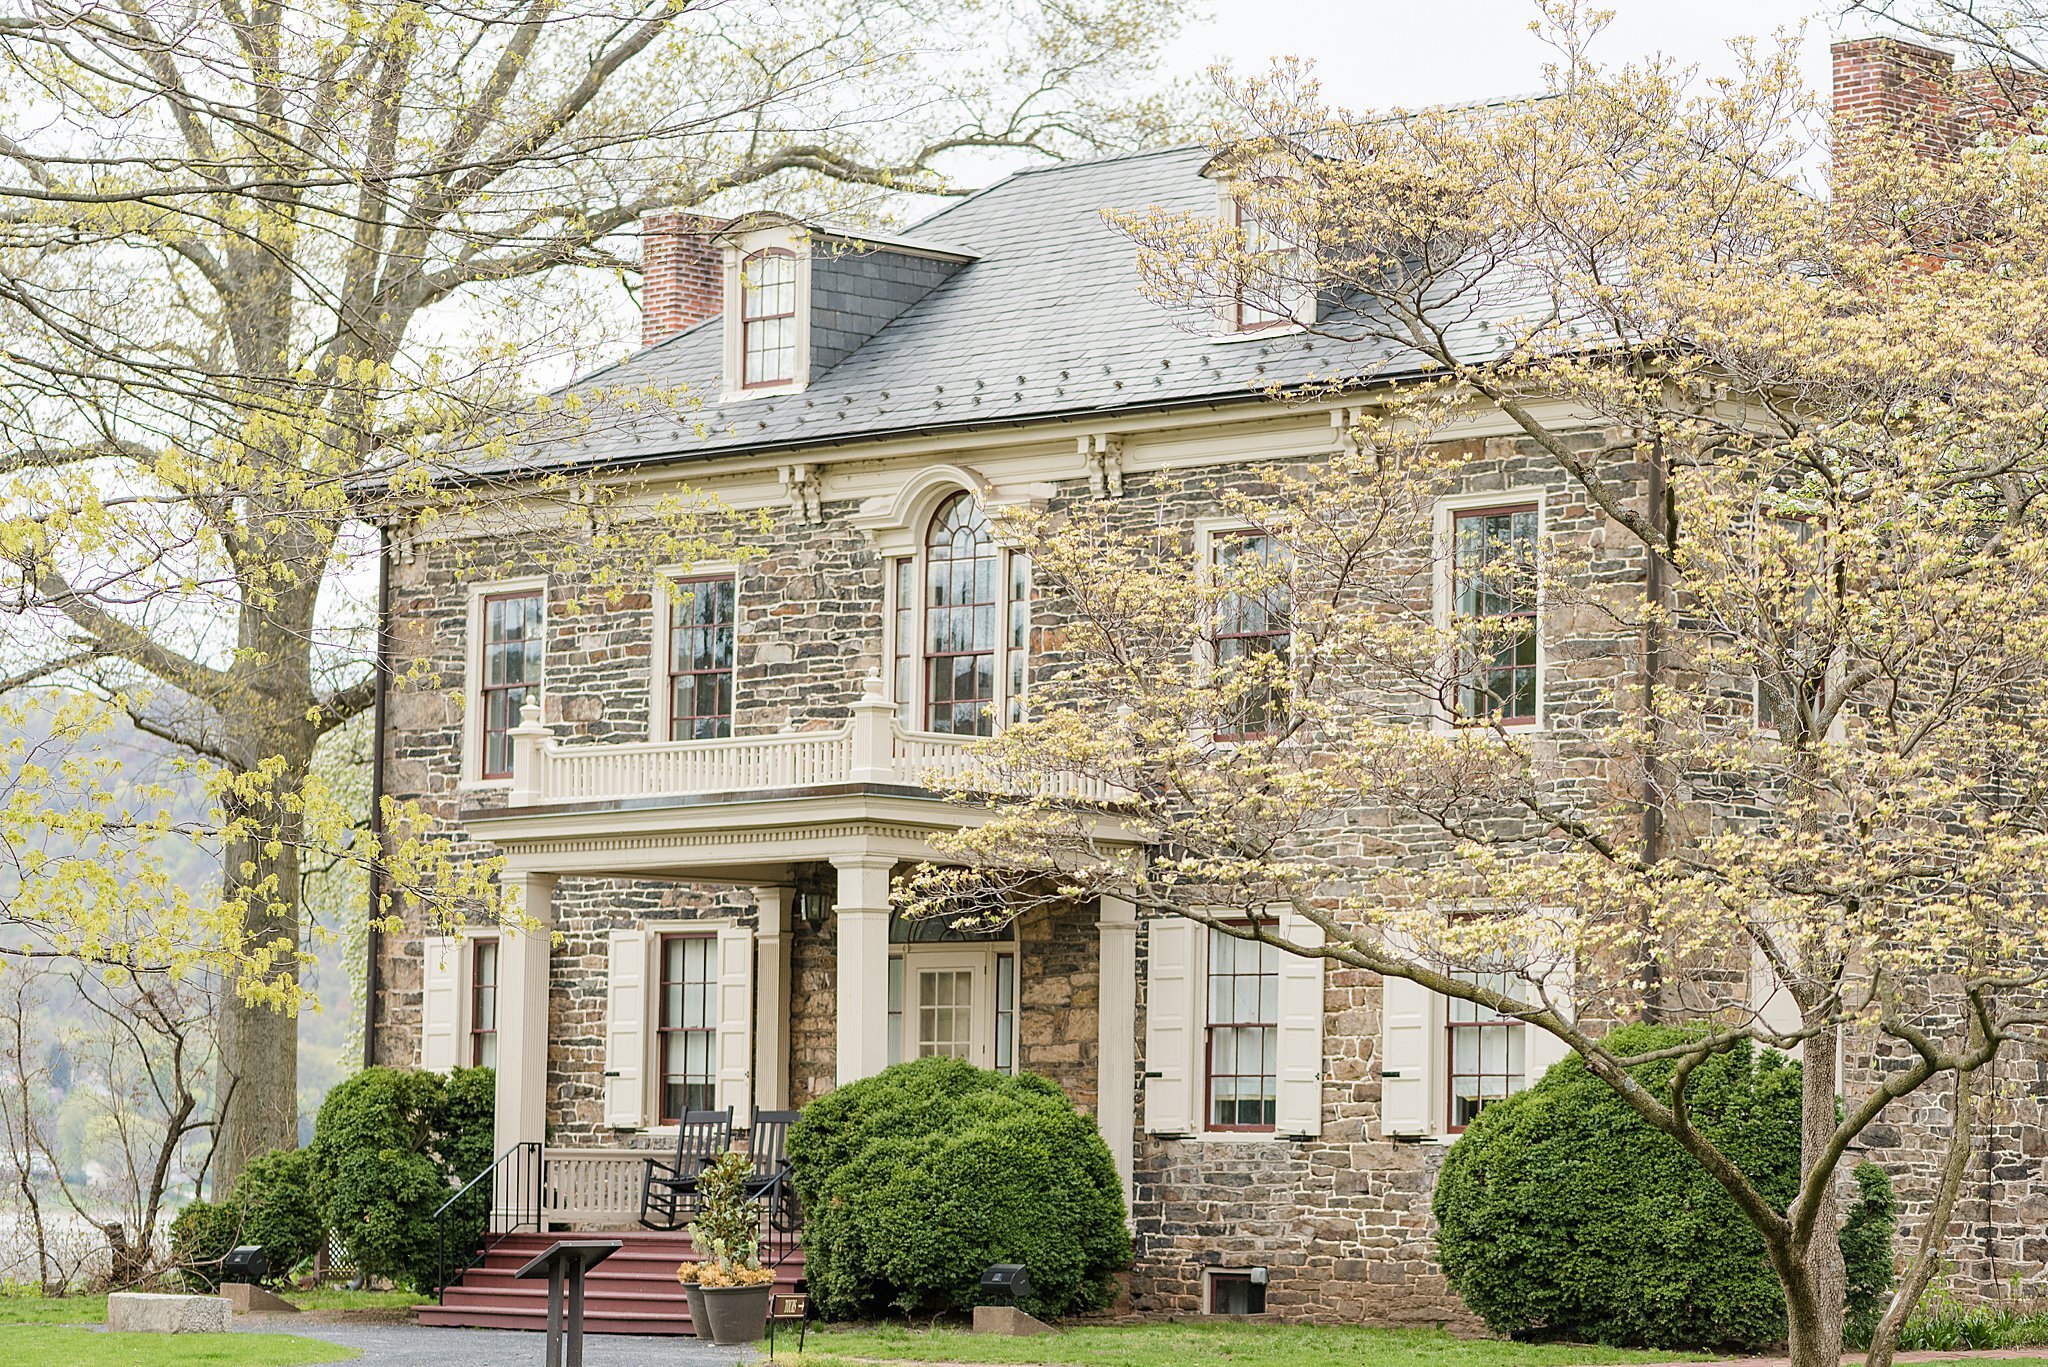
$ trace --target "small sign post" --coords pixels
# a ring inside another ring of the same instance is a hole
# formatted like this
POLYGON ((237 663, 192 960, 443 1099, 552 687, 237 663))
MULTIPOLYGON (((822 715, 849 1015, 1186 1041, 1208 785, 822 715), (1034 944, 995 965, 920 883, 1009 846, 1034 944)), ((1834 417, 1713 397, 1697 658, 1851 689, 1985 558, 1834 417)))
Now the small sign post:
POLYGON ((584 1282, 586 1272, 624 1246, 620 1240, 581 1240, 567 1239, 558 1241, 517 1270, 513 1276, 522 1279, 546 1276, 549 1282, 546 1359, 547 1367, 582 1367, 584 1282))

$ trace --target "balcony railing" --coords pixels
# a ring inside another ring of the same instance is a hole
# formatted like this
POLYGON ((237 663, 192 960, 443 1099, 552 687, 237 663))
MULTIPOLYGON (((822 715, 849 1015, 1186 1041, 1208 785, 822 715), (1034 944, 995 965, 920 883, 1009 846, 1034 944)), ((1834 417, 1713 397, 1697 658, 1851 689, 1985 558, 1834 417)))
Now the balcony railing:
MULTIPOLYGON (((848 721, 831 730, 663 743, 561 744, 540 720, 538 704, 527 702, 520 726, 512 730, 513 770, 510 806, 711 794, 741 794, 833 785, 868 783, 925 786, 971 774, 979 760, 968 748, 972 738, 907 731, 901 727, 876 675, 869 677, 848 721)), ((1117 791, 1101 781, 1072 775, 1046 775, 1031 784, 1033 792, 1085 802, 1114 802, 1117 791)))

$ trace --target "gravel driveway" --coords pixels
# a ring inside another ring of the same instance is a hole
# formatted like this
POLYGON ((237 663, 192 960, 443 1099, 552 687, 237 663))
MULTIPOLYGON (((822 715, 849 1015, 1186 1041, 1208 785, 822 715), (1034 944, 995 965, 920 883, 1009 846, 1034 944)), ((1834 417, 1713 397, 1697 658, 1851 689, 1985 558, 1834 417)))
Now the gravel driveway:
MULTIPOLYGON (((427 1327, 404 1324, 310 1322, 298 1316, 235 1316, 235 1332, 289 1333, 360 1349, 365 1367, 542 1367, 545 1361, 545 1335, 535 1332, 427 1327)), ((762 1360, 753 1349, 719 1347, 687 1337, 641 1337, 595 1334, 584 1339, 584 1367, 719 1367, 762 1360)))

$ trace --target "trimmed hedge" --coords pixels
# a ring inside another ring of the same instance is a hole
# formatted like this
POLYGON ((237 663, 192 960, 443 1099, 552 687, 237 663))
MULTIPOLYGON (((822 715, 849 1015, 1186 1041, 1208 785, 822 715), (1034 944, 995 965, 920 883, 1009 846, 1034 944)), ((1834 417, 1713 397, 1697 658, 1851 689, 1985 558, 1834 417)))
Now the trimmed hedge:
MULTIPOLYGON (((434 1290, 439 1276, 440 1231, 434 1215, 461 1184, 490 1164, 492 1070, 459 1068, 449 1075, 371 1066, 336 1085, 322 1103, 310 1152, 314 1187, 323 1219, 339 1236, 365 1275, 392 1279, 422 1290, 434 1290)), ((472 1210, 459 1213, 447 1251, 451 1260, 463 1257, 482 1228, 484 1202, 480 1192, 472 1210)))
POLYGON ((1132 1258, 1120 1182, 1114 1163, 1094 1126, 1050 1080, 1033 1075, 1005 1076, 952 1059, 932 1058, 899 1065, 839 1089, 808 1105, 788 1136, 794 1181, 804 1208, 806 1277, 821 1314, 838 1319, 963 1311, 977 1303, 979 1276, 993 1263, 1023 1263, 1034 1290, 1019 1304, 1030 1313, 1053 1316, 1107 1306, 1114 1297, 1114 1277, 1132 1258))
POLYGON ((274 1150, 251 1161, 224 1202, 193 1201, 182 1208, 169 1226, 173 1262, 194 1291, 211 1292, 219 1286, 221 1261, 236 1246, 253 1243, 264 1247, 271 1282, 284 1281, 319 1249, 324 1229, 312 1189, 310 1154, 302 1150, 274 1150))
MULTIPOLYGON (((1758 1350, 1785 1340, 1783 1293, 1766 1259, 1763 1241, 1720 1186, 1671 1140, 1649 1127, 1575 1057, 1556 1063, 1534 1087, 1486 1107, 1447 1155, 1434 1195, 1440 1262, 1461 1297, 1496 1333, 1551 1336, 1612 1345, 1723 1351, 1758 1350)), ((1795 1061, 1744 1044, 1699 1064, 1686 1085, 1697 1124, 1781 1210, 1796 1190, 1799 1170, 1800 1067, 1795 1061)), ((1889 1178, 1871 1164, 1856 1173, 1862 1193, 1843 1228, 1852 1320, 1881 1307, 1890 1283, 1893 1216, 1889 1178)), ((1675 1027, 1633 1026, 1609 1037, 1621 1053, 1645 1052, 1682 1043, 1688 1033, 1675 1027)), ((1660 1093, 1668 1085, 1673 1063, 1640 1067, 1636 1078, 1660 1093)))

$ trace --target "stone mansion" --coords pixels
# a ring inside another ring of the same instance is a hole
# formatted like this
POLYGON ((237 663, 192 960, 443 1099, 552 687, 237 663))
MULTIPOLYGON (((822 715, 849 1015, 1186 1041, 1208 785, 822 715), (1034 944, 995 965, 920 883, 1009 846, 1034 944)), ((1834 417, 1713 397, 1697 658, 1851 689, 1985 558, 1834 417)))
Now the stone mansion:
MULTIPOLYGON (((1041 635, 1058 627, 1034 596, 1029 563, 990 533, 993 509, 1102 501, 1222 551, 1231 528, 1202 483, 1328 454, 1347 432, 1345 401, 1279 402, 1268 389, 1335 373, 1399 380, 1398 363, 1242 308, 1214 317, 1175 316, 1142 296, 1130 244, 1102 220, 1103 209, 1230 212, 1205 148, 1181 148, 1019 173, 888 238, 758 216, 723 224, 669 215, 645 223, 644 346, 591 384, 677 388, 702 400, 696 412, 591 428, 538 459, 698 488, 768 519, 725 563, 690 565, 681 597, 660 584, 593 606, 505 546, 477 573, 433 537, 386 552, 385 628, 394 651, 432 666, 433 685, 393 684, 380 716, 377 782, 503 858, 528 911, 556 934, 382 935, 375 946, 368 1035, 374 1061, 435 1069, 486 1062, 498 1068, 497 1147, 540 1141, 549 1163, 549 1218, 568 1228, 631 1225, 641 1155, 674 1144, 676 1119, 690 1109, 787 1109, 899 1060, 939 1053, 1050 1077, 1093 1118, 1123 1173, 1136 1236, 1133 1305, 1176 1314, 1242 1309, 1254 1282, 1271 1313, 1378 1323, 1472 1323, 1434 1266, 1429 1194, 1446 1147, 1477 1108, 1539 1076, 1560 1048, 1541 1030, 1450 1008, 1419 988, 1138 917, 1114 899, 1031 915, 998 932, 964 933, 892 916, 889 880, 964 815, 919 781, 1027 703, 1041 635)), ((1619 546, 1562 470, 1523 446, 1505 418, 1464 431, 1470 465, 1442 520, 1484 519, 1490 538, 1619 546)), ((1970 1229, 1956 1283, 1983 1288, 2041 1269, 2047 1136, 2033 1106, 1989 1131, 1960 1213, 1970 1229)), ((1632 638, 1577 639, 1539 619, 1499 696, 1531 727, 1595 702, 1599 670, 1569 667, 1634 650, 1632 638)), ((1901 1173, 1922 1169, 1938 1136, 1904 1115, 1872 1129, 1868 1156, 1901 1173)), ((1640 575, 1641 561, 1616 548, 1588 572, 1640 575)))

